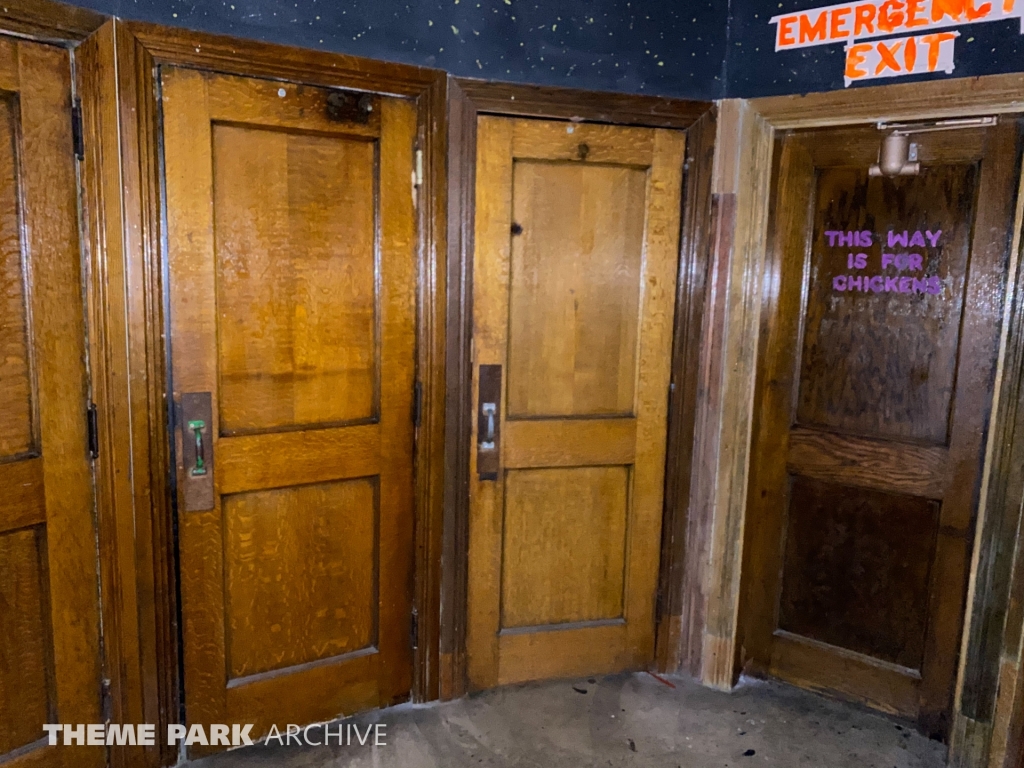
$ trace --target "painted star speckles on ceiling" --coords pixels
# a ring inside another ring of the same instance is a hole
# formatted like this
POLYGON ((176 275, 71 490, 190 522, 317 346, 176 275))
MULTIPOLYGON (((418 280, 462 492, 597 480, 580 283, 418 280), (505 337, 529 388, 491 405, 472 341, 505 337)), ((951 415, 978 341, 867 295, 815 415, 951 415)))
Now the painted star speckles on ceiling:
POLYGON ((696 2, 667 2, 656 0, 453 0, 418 2, 397 0, 80 0, 76 3, 112 15, 243 37, 445 69, 454 75, 550 85, 712 99, 722 96, 727 0, 700 0, 696 2))

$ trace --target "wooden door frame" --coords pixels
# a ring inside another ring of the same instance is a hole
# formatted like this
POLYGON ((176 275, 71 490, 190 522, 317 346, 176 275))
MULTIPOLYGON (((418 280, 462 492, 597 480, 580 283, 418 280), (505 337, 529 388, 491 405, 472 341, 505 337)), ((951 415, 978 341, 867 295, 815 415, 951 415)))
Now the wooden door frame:
MULTIPOLYGON (((738 677, 739 590, 758 346, 763 294, 767 289, 763 261, 768 247, 767 212, 771 191, 774 131, 944 117, 1019 113, 1024 111, 1024 73, 977 78, 879 86, 796 96, 724 100, 720 105, 713 187, 717 213, 712 223, 711 270, 737 278, 708 290, 706 317, 719 317, 701 349, 701 369, 714 373, 698 406, 699 427, 694 447, 690 529, 717 532, 700 552, 708 563, 703 572, 686 572, 683 589, 687 595, 715 595, 698 627, 691 627, 683 657, 699 660, 690 669, 703 683, 728 690, 738 677)), ((993 722, 1006 722, 1024 678, 1021 669, 1021 599, 1024 595, 1024 552, 1016 540, 1024 482, 1024 370, 1024 278, 1017 257, 1020 248, 1022 195, 1018 194, 1006 307, 972 563, 971 581, 954 706, 950 765, 1004 768, 1006 739, 994 738, 993 722)))
POLYGON ((468 690, 466 643, 469 520, 469 468, 472 409, 472 287, 477 117, 483 114, 684 130, 688 132, 679 286, 677 290, 669 426, 670 438, 666 478, 667 490, 659 596, 657 657, 659 669, 675 669, 677 665, 668 631, 682 626, 674 576, 682 570, 685 537, 676 534, 685 528, 690 442, 677 436, 693 433, 696 370, 682 364, 693 357, 700 329, 689 322, 703 304, 704 270, 703 227, 709 203, 705 181, 710 175, 708 147, 713 147, 714 104, 708 102, 528 85, 449 77, 447 91, 448 113, 447 353, 446 400, 444 509, 441 580, 440 697, 446 700, 463 696, 468 690))
MULTIPOLYGON (((424 167, 418 212, 417 378, 423 391, 415 452, 416 576, 414 609, 420 618, 414 662, 414 700, 436 699, 441 506, 443 481, 446 200, 444 192, 445 74, 436 70, 112 19, 80 46, 78 74, 84 119, 83 212, 90 248, 93 327, 98 339, 94 360, 102 455, 109 455, 98 482, 103 507, 110 510, 106 528, 111 546, 111 622, 116 638, 111 666, 112 722, 155 722, 158 734, 180 718, 181 686, 173 505, 170 483, 164 260, 157 67, 165 65, 208 69, 223 73, 374 92, 413 99, 418 108, 418 148, 423 151, 424 167)), ((177 760, 177 752, 160 745, 119 764, 167 765, 177 760)))
POLYGON ((12 0, 0 6, 0 34, 9 34, 35 41, 54 44, 72 49, 98 29, 109 18, 98 12, 49 0, 12 0))

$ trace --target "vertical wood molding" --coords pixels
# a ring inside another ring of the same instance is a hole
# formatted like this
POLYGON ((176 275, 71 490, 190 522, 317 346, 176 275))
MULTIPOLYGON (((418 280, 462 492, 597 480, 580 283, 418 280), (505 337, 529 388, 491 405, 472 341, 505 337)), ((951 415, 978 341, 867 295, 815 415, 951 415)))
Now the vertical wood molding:
POLYGON ((441 675, 439 653, 441 625, 441 583, 446 484, 446 340, 447 276, 446 272, 448 223, 446 163, 448 132, 446 76, 438 71, 419 99, 420 145, 424 158, 424 177, 418 195, 420 231, 419 308, 417 379, 420 383, 422 395, 420 422, 416 437, 416 509, 417 585, 416 608, 419 619, 419 635, 414 662, 414 700, 427 701, 439 698, 441 675))
POLYGON ((744 100, 726 100, 720 103, 712 185, 713 205, 712 235, 713 241, 703 322, 690 510, 687 537, 683 616, 700 627, 699 635, 694 626, 687 635, 691 645, 680 650, 680 658, 693 660, 688 670, 705 684, 720 689, 731 689, 735 676, 736 640, 742 546, 756 366, 771 167, 772 129, 744 100))
POLYGON ((1024 366, 1024 280, 1019 259, 1024 202, 1020 178, 1006 281, 1006 295, 981 489, 956 691, 950 745, 950 764, 957 766, 1002 765, 1008 744, 1015 740, 1009 732, 1020 728, 1012 716, 1019 682, 1020 611, 1014 604, 1014 582, 1019 579, 1021 500, 1024 490, 1024 387, 1020 372, 1024 366))
POLYGON ((658 632, 656 647, 657 666, 661 671, 672 672, 683 669, 693 676, 701 658, 683 657, 683 650, 702 646, 687 633, 702 633, 702 622, 684 613, 684 571, 690 560, 687 555, 687 527, 691 488, 693 455, 699 381, 697 361, 700 355, 701 329, 712 243, 712 180, 716 132, 716 111, 712 108, 687 130, 686 152, 673 350, 671 387, 669 401, 664 517, 663 521, 658 632))
MULTIPOLYGON (((166 416, 163 401, 162 319, 158 216, 147 216, 157 190, 145 182, 156 177, 155 143, 121 140, 126 135, 155 136, 155 107, 151 78, 152 62, 116 20, 111 20, 77 49, 79 91, 82 99, 86 156, 82 165, 83 215, 87 232, 89 276, 87 291, 93 390, 99 416, 101 454, 96 463, 107 675, 111 681, 112 721, 156 723, 158 732, 177 719, 177 644, 172 524, 166 494, 166 416)), ((112 750, 113 765, 168 764, 176 757, 167 746, 112 750)))
MULTIPOLYGON (((1024 650, 1024 543, 1021 539, 1023 519, 1020 502, 1024 492, 1024 474, 1021 439, 1024 434, 1024 385, 1019 372, 1024 366, 1024 273, 1020 262, 1021 228, 1024 217, 1024 176, 1018 191, 1017 209, 1012 248, 1008 295, 996 391, 993 402, 994 426, 990 431, 989 470, 982 494, 983 506, 979 513, 979 529, 975 557, 979 567, 972 575, 968 619, 964 634, 964 646, 957 703, 957 719, 964 718, 969 705, 975 711, 983 701, 965 702, 967 666, 985 663, 984 650, 995 651, 994 639, 978 638, 979 631, 998 632, 1001 643, 994 668, 990 670, 995 688, 991 705, 987 761, 974 762, 993 768, 1018 768, 1018 759, 1024 739, 1024 670, 1021 663, 1024 650), (981 565, 987 565, 989 580, 980 588, 981 565), (990 552, 981 550, 987 542, 990 552)), ((959 742, 952 743, 951 755, 959 757, 971 747, 965 739, 963 751, 959 742)))
POLYGON ((472 305, 473 197, 475 188, 476 112, 455 79, 448 77, 448 141, 447 190, 449 209, 447 241, 447 282, 448 286, 446 359, 447 363, 446 390, 444 525, 442 558, 441 634, 440 638, 441 674, 440 697, 445 700, 461 697, 466 691, 466 577, 468 542, 468 502, 471 414, 471 394, 472 366, 470 355, 472 305))

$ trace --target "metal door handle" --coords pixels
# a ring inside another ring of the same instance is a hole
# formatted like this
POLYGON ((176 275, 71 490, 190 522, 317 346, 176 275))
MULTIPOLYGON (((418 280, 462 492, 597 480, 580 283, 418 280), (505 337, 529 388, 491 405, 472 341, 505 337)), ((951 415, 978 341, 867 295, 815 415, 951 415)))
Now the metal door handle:
POLYGON ((496 402, 482 403, 481 409, 482 413, 487 417, 487 422, 486 433, 483 440, 480 444, 480 449, 489 451, 495 449, 495 417, 497 410, 496 402))
POLYGON ((195 460, 194 465, 190 472, 192 476, 206 475, 207 471, 205 459, 205 453, 202 432, 206 423, 202 420, 192 420, 188 422, 188 428, 194 433, 195 449, 195 460))
POLYGON ((479 367, 478 374, 479 378, 477 424, 478 445, 477 454, 477 471, 480 479, 489 481, 498 480, 500 465, 501 417, 500 411, 502 366, 492 364, 484 364, 479 367))
POLYGON ((208 511, 215 509, 215 453, 216 443, 213 436, 212 399, 210 392, 185 392, 181 396, 177 421, 180 425, 181 449, 179 469, 179 487, 186 512, 208 511))

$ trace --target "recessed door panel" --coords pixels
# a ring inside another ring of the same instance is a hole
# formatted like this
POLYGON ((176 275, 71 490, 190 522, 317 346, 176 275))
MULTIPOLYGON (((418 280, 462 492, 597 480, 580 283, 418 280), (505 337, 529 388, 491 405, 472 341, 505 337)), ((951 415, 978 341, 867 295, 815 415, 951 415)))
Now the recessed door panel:
POLYGON ((415 229, 411 182, 417 108, 400 98, 370 97, 364 110, 336 120, 325 89, 169 68, 162 72, 168 235, 169 308, 176 423, 187 720, 194 723, 249 722, 262 734, 274 723, 320 721, 405 699, 411 687, 412 461, 412 405, 415 335, 415 229))
POLYGON ((748 669, 844 696, 917 720, 923 731, 940 738, 948 732, 1005 294, 1019 156, 1020 127, 1016 118, 1007 115, 994 126, 915 134, 920 173, 892 178, 869 175, 884 135, 872 127, 793 132, 777 138, 778 158, 771 217, 770 281, 760 354, 744 554, 741 620, 743 660, 748 669))
POLYGON ((0 458, 17 456, 31 451, 35 444, 33 431, 32 402, 33 393, 29 344, 28 306, 26 299, 27 278, 23 262, 22 223, 16 145, 18 113, 14 94, 6 94, 0 101, 0 170, 3 174, 0 184, 0 298, 0 308, 4 321, 0 326, 0 458))
POLYGON ((626 526, 629 472, 627 467, 580 467, 513 470, 507 472, 502 573, 502 605, 501 632, 549 625, 622 619, 624 604, 626 526), (553 497, 562 500, 557 506, 551 503, 553 497))
POLYGON ((654 606, 660 534, 672 313, 677 259, 683 135, 665 131, 485 117, 479 119, 474 270, 475 451, 470 492, 469 677, 474 688, 530 679, 641 668, 654 656, 654 606))
POLYGON ((911 669, 922 668, 928 613, 928 590, 939 519, 939 503, 924 498, 888 493, 796 477, 791 484, 779 614, 779 629, 911 669), (902 535, 913 530, 913 536, 902 535))
POLYGON ((797 424, 874 437, 925 441, 941 445, 946 443, 955 380, 971 233, 977 189, 977 169, 971 164, 952 164, 930 169, 923 176, 889 179, 868 176, 865 168, 825 168, 819 172, 814 200, 821 201, 816 211, 814 253, 831 255, 826 259, 812 259, 797 408, 797 424), (838 246, 849 231, 872 233, 871 246, 838 246), (875 261, 877 269, 849 269, 849 260, 863 254, 875 261), (857 286, 857 278, 868 281, 867 291, 857 286), (836 290, 837 281, 848 290, 836 290), (833 230, 839 221, 845 229, 833 230))
POLYGON ((98 768, 106 763, 104 748, 49 746, 44 723, 101 723, 100 630, 95 515, 86 421, 88 403, 76 175, 71 130, 71 62, 66 49, 0 37, 0 388, 0 763, 7 768, 98 768))
POLYGON ((377 492, 375 480, 365 478, 228 495, 222 498, 226 528, 225 562, 227 571, 226 600, 230 638, 228 645, 230 680, 322 660, 372 648, 377 641, 377 492))
POLYGON ((512 217, 522 234, 512 238, 509 346, 509 417, 514 418, 633 414, 635 382, 647 175, 645 168, 516 160, 513 169, 512 217))
POLYGON ((330 425, 373 419, 378 415, 378 376, 376 292, 376 143, 363 137, 345 138, 216 123, 212 126, 215 252, 216 256, 221 430, 224 435, 330 425))
POLYGON ((0 754, 6 754, 37 741, 42 733, 41 725, 51 721, 56 709, 49 601, 49 586, 45 571, 46 555, 43 525, 0 534, 0 603, 4 608, 2 664, 0 668, 0 690, 4 694, 0 703, 5 728, 0 732, 0 754))

